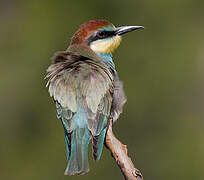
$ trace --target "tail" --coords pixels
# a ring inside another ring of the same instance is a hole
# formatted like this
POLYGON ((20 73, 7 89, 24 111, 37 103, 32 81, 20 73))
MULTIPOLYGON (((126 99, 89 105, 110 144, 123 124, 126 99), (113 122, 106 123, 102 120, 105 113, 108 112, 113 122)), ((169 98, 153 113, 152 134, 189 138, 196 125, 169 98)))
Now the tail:
POLYGON ((77 113, 73 116, 72 123, 73 123, 72 126, 75 127, 71 133, 66 133, 66 128, 65 131, 65 138, 67 153, 68 164, 64 174, 66 175, 83 174, 88 172, 89 171, 88 154, 88 148, 89 140, 91 135, 84 120, 86 120, 83 118, 86 118, 85 113, 83 116, 83 113, 77 113))
POLYGON ((94 160, 98 161, 100 158, 102 153, 104 142, 104 141, 106 134, 107 128, 104 128, 101 133, 97 136, 93 136, 92 138, 93 150, 93 154, 94 160))

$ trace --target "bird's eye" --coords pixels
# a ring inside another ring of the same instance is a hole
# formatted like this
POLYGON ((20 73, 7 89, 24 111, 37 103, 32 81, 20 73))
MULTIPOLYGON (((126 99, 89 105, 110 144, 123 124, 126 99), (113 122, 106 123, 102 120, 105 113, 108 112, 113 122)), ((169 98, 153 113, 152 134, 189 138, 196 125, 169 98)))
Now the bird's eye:
POLYGON ((99 38, 103 38, 107 36, 106 35, 105 31, 99 31, 97 34, 98 39, 99 38))

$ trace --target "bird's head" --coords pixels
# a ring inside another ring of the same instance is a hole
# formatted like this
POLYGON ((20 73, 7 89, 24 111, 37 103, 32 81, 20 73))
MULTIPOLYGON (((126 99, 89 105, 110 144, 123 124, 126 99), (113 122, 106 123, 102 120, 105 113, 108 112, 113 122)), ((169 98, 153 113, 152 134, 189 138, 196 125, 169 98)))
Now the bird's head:
POLYGON ((82 44, 89 47, 92 50, 97 53, 111 54, 119 45, 121 41, 121 35, 135 30, 138 29, 145 28, 142 26, 126 26, 116 27, 112 24, 109 22, 105 20, 91 20, 81 25, 81 26, 77 32, 76 32, 72 38, 71 45, 77 45, 82 44))

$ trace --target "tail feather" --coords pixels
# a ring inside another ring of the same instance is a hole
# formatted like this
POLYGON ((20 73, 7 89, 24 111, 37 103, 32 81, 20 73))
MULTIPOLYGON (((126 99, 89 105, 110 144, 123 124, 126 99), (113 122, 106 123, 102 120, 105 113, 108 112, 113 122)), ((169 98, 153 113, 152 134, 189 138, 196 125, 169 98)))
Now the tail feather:
POLYGON ((88 154, 88 145, 90 137, 90 133, 88 129, 86 128, 77 128, 72 132, 71 137, 71 150, 70 155, 68 159, 68 163, 67 167, 65 171, 65 175, 83 174, 89 171, 88 154))
POLYGON ((88 146, 90 138, 92 135, 93 147, 93 156, 96 161, 100 159, 102 152, 105 137, 107 129, 106 125, 107 123, 107 117, 100 113, 99 114, 96 118, 99 120, 94 124, 92 125, 93 129, 89 129, 87 121, 87 115, 86 110, 82 107, 79 108, 77 112, 73 113, 69 109, 61 108, 61 106, 58 107, 62 109, 58 110, 59 117, 62 121, 62 122, 64 129, 66 148, 66 154, 68 162, 68 164, 64 174, 66 175, 83 174, 89 171, 88 154, 88 146))
POLYGON ((93 154, 94 160, 98 161, 100 158, 102 153, 104 141, 107 129, 108 128, 104 128, 100 134, 101 135, 95 136, 92 137, 93 150, 93 154))
POLYGON ((66 146, 66 153, 67 159, 68 161, 71 153, 71 133, 67 133, 65 129, 64 132, 64 134, 66 146))

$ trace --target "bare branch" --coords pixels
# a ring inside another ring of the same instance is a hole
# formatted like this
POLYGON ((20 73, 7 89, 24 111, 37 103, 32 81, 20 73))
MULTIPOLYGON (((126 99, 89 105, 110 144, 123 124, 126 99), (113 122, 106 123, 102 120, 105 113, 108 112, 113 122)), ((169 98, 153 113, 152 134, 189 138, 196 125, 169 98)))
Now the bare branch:
POLYGON ((143 176, 142 175, 138 169, 134 167, 134 165, 132 161, 128 156, 127 151, 127 146, 121 143, 114 135, 112 129, 112 120, 110 120, 110 122, 108 130, 106 136, 106 142, 105 142, 108 149, 109 149, 117 163, 123 174, 125 180, 143 180, 143 176))

